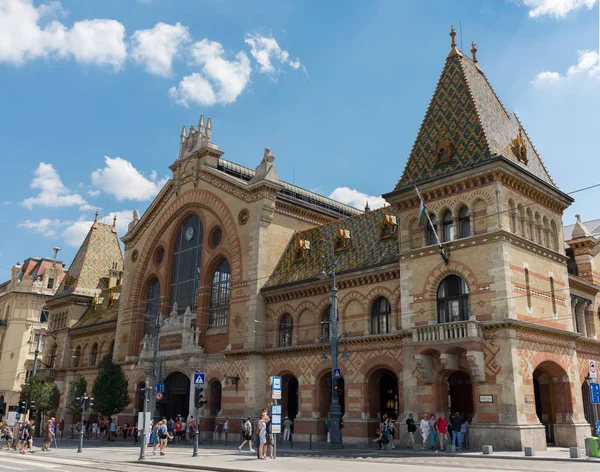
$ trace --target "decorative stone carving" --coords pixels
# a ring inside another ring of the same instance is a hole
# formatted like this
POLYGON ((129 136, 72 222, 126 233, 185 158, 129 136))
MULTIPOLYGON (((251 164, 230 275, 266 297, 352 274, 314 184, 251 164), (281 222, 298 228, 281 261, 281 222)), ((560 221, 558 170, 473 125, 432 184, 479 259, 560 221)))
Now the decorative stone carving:
POLYGON ((457 356, 458 355, 454 354, 445 353, 440 355, 440 362, 444 369, 449 370, 458 370, 458 363, 457 356))
POLYGON ((427 355, 419 354, 414 355, 416 366, 420 374, 423 381, 427 383, 433 383, 434 379, 433 364, 431 356, 427 355))
POLYGON ((485 366, 484 353, 481 351, 467 351, 466 356, 468 362, 471 369, 471 375, 474 382, 485 382, 485 366))

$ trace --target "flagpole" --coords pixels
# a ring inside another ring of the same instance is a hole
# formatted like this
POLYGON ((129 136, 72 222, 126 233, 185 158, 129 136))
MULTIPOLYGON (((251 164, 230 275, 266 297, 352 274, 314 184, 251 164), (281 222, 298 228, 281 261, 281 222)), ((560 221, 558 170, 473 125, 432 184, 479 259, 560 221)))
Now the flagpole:
POLYGON ((422 197, 415 183, 414 187, 418 197, 425 211, 426 216, 432 231, 434 233, 436 241, 440 251, 440 254, 446 264, 448 263, 449 257, 446 253, 443 247, 439 238, 437 230, 433 224, 422 197))

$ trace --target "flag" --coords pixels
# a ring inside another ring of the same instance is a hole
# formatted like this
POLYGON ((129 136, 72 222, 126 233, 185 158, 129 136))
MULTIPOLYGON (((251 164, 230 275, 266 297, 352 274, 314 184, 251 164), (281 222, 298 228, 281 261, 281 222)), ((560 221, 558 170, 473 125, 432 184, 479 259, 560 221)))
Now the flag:
POLYGON ((423 201, 419 195, 420 201, 420 206, 418 220, 418 226, 419 228, 423 226, 427 220, 428 219, 427 212, 425 205, 423 201))

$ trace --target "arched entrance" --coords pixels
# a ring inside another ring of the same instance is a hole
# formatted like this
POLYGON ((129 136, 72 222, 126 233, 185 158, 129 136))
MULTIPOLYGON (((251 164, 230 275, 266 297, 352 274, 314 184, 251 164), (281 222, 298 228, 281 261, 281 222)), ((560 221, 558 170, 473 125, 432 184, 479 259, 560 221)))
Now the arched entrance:
MULTIPOLYGON (((332 388, 332 374, 330 370, 321 376, 319 380, 319 416, 322 418, 327 418, 329 414, 331 404, 332 388)), ((341 392, 339 398, 342 413, 342 417, 345 413, 345 397, 344 378, 340 378, 338 384, 341 392)))
POLYGON ((398 377, 394 372, 386 368, 379 368, 370 375, 368 383, 368 396, 369 414, 372 419, 379 419, 386 415, 391 418, 398 419, 399 406, 398 383, 398 377))
POLYGON ((298 392, 299 386, 297 378, 291 374, 284 374, 282 377, 282 396, 281 400, 283 417, 287 416, 293 420, 297 416, 299 408, 298 401, 298 392))
POLYGON ((222 386, 220 380, 214 380, 210 383, 209 390, 209 396, 208 400, 209 410, 209 416, 217 416, 221 410, 221 406, 222 386))
POLYGON ((169 375, 164 381, 165 387, 165 394, 164 399, 160 402, 156 402, 161 406, 159 408, 161 415, 167 418, 175 418, 178 414, 186 418, 188 416, 190 389, 190 380, 184 373, 176 372, 169 375))
POLYGON ((559 367, 552 363, 542 363, 533 371, 533 387, 535 402, 536 414, 540 422, 544 425, 546 433, 546 440, 548 445, 557 445, 554 427, 556 423, 568 423, 572 413, 572 406, 570 390, 570 385, 566 373, 559 367))
POLYGON ((448 378, 448 408, 451 415, 458 412, 461 418, 466 417, 470 420, 474 415, 473 395, 472 380, 470 375, 463 371, 455 371, 448 378))

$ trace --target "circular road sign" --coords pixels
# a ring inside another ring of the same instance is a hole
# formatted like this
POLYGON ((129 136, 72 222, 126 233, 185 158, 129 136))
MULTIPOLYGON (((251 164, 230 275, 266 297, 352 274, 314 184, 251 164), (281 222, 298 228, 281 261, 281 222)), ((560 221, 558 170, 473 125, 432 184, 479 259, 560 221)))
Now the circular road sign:
POLYGON ((160 401, 161 400, 163 399, 163 393, 159 392, 156 392, 156 400, 160 401))

